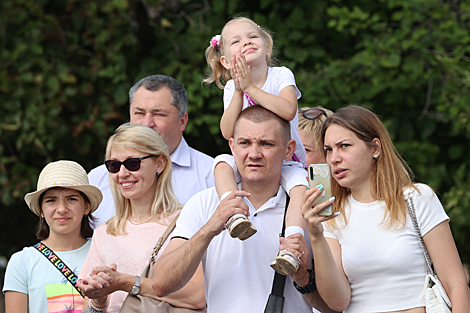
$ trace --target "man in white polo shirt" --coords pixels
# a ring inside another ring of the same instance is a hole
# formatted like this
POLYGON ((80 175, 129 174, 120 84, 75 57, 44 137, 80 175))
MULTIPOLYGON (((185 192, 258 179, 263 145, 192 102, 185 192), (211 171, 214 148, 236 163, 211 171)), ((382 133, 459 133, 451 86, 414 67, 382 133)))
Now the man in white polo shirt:
MULTIPOLYGON (((180 203, 185 204, 195 193, 214 186, 214 181, 212 171, 213 158, 189 147, 182 135, 188 121, 188 116, 187 112, 188 100, 185 89, 176 79, 163 75, 152 75, 142 79, 129 90, 130 114, 130 121, 147 126, 155 130, 163 139, 171 155, 172 167, 172 188, 180 203)), ((103 201, 93 215, 97 218, 95 228, 115 215, 114 201, 109 186, 109 174, 104 164, 90 171, 88 175, 90 184, 99 188, 103 195, 103 201)))
MULTIPOLYGON (((286 204, 286 192, 279 186, 283 161, 291 159, 296 147, 295 141, 290 139, 290 123, 258 105, 250 107, 241 112, 235 125, 234 137, 228 141, 241 176, 240 190, 228 194, 220 201, 214 188, 210 188, 195 195, 186 203, 178 220, 170 242, 167 248, 154 266, 153 287, 158 296, 164 296, 179 289, 187 283, 202 260, 204 272, 205 290, 208 312, 217 313, 263 312, 271 290, 275 273, 269 265, 279 250, 279 233, 281 232, 286 204), (251 215, 250 220, 259 231, 246 241, 234 240, 224 228, 227 219, 234 214, 251 215)), ((302 264, 295 275, 287 277, 284 292, 285 300, 284 313, 312 312, 312 306, 318 306, 319 297, 311 275, 307 268, 312 266, 309 249, 302 234, 296 234, 285 240, 283 245, 301 258, 302 264)))

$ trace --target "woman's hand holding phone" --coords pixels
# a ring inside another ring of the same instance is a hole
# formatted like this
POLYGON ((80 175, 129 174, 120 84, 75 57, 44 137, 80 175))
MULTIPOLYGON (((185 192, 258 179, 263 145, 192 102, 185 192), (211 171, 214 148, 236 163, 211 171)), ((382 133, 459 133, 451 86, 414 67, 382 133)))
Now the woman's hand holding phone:
POLYGON ((322 216, 318 214, 333 203, 334 197, 316 205, 314 204, 316 200, 320 197, 323 191, 319 188, 314 187, 309 189, 305 192, 303 204, 301 208, 302 214, 307 223, 308 230, 310 234, 323 234, 323 227, 321 223, 336 217, 338 214, 336 213, 329 216, 322 216))
MULTIPOLYGON (((331 198, 332 194, 331 189, 331 173, 329 164, 310 164, 308 167, 308 176, 309 184, 310 188, 318 188, 322 192, 320 196, 315 200, 314 205, 317 205, 331 198)), ((333 214, 333 210, 332 206, 328 206, 318 213, 318 215, 323 216, 329 216, 333 214)))

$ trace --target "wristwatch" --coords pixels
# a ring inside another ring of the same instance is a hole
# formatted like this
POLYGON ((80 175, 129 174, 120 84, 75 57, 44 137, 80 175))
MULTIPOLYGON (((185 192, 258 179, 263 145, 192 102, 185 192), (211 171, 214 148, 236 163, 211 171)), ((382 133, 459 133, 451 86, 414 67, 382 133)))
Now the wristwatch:
POLYGON ((140 290, 141 278, 140 276, 136 276, 136 280, 135 284, 131 287, 130 291, 130 295, 135 296, 139 294, 140 290))
POLYGON ((310 269, 306 269, 309 273, 309 283, 307 286, 303 287, 298 286, 295 281, 293 282, 294 286, 297 290, 299 292, 302 294, 306 294, 311 293, 317 290, 316 284, 315 281, 315 275, 314 270, 310 269))

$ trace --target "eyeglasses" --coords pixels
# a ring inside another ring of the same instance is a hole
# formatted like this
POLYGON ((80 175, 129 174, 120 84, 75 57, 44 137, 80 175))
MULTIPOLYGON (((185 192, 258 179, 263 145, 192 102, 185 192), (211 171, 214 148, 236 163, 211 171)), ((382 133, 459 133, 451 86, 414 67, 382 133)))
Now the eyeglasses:
POLYGON ((150 155, 145 157, 139 158, 131 158, 127 159, 123 162, 115 160, 107 160, 104 162, 107 169, 110 173, 117 173, 120 171, 121 165, 125 165, 123 166, 128 170, 133 172, 139 170, 141 165, 141 161, 148 158, 156 156, 154 155, 150 155))
POLYGON ((327 115, 325 111, 319 108, 311 108, 306 110, 298 109, 298 114, 302 113, 305 118, 313 120, 316 119, 322 115, 326 115, 324 116, 327 117, 327 115))

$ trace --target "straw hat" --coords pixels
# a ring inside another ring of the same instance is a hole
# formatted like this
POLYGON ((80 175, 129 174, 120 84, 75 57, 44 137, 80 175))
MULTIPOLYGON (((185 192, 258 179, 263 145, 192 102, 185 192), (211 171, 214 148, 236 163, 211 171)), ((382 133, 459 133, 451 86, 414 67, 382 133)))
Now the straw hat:
POLYGON ((80 191, 86 195, 90 202, 90 212, 96 211, 103 197, 99 189, 89 184, 89 182, 87 174, 83 167, 74 161, 60 160, 62 161, 52 162, 46 165, 40 173, 37 185, 37 191, 29 193, 25 195, 25 200, 32 212, 39 216, 40 216, 41 210, 39 204, 40 195, 47 190, 54 187, 60 187, 72 189, 80 191))

